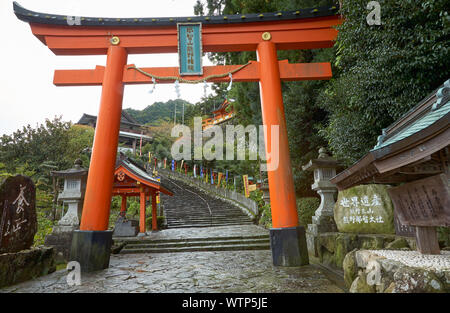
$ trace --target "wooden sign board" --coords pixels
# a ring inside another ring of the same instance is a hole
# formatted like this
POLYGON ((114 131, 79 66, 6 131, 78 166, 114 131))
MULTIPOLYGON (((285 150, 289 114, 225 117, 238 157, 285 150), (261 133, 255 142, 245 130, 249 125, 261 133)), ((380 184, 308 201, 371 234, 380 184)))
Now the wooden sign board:
POLYGON ((179 75, 203 75, 202 60, 202 40, 201 36, 202 32, 202 23, 177 23, 178 33, 178 42, 179 64, 179 75))
POLYGON ((442 174, 407 183, 398 187, 390 188, 388 191, 398 215, 400 222, 405 225, 418 226, 450 226, 450 200, 448 182, 447 178, 445 174, 442 174))
POLYGON ((399 236, 411 237, 415 237, 416 235, 416 228, 413 226, 406 225, 402 223, 401 222, 398 217, 397 214, 397 210, 394 209, 394 220, 395 234, 399 236))

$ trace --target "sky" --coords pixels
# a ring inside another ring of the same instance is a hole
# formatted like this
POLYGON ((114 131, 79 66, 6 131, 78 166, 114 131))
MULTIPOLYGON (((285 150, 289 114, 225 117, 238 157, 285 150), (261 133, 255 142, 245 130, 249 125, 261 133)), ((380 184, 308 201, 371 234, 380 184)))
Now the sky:
MULTIPOLYGON (((0 0, 0 38, 2 42, 0 53, 0 135, 9 134, 29 124, 33 127, 57 116, 62 116, 62 120, 76 123, 84 113, 98 115, 101 91, 101 86, 71 87, 57 87, 53 85, 54 69, 94 69, 96 65, 105 65, 106 56, 56 56, 32 34, 28 23, 19 20, 13 13, 13 0, 0 0)), ((16 0, 19 4, 30 10, 46 13, 77 16, 112 17, 148 17, 193 16, 193 7, 197 0, 65 0, 16 0)), ((141 110, 155 102, 176 99, 177 95, 173 84, 156 85, 155 93, 150 94, 153 85, 127 85, 124 92, 123 109, 130 108, 141 110)), ((128 64, 133 63, 140 67, 178 66, 178 54, 141 54, 128 56, 128 64)), ((193 103, 198 102, 204 94, 203 84, 180 84, 181 98, 193 103)), ((204 56, 202 65, 211 65, 210 61, 204 56)), ((208 88, 208 93, 213 92, 208 88)))

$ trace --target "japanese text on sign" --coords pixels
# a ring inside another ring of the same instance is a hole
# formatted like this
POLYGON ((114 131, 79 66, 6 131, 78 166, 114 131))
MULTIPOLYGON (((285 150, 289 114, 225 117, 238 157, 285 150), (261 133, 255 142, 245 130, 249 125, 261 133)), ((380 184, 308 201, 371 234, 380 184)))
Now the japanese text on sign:
POLYGON ((179 65, 179 69, 180 75, 202 75, 202 54, 201 31, 201 23, 195 23, 191 24, 178 24, 178 35, 179 65))
POLYGON ((339 204, 343 207, 349 208, 349 215, 343 217, 343 221, 345 224, 356 223, 361 224, 384 223, 382 216, 376 215, 373 209, 373 207, 382 205, 380 196, 374 194, 370 199, 369 196, 363 196, 360 198, 356 196, 355 197, 347 198, 346 197, 342 198, 339 204))

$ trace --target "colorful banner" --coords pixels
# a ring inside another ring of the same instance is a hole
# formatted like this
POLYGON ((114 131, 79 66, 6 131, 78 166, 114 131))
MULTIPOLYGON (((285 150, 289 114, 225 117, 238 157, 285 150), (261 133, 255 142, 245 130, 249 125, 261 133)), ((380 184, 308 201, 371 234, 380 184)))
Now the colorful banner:
POLYGON ((200 176, 202 179, 204 175, 203 174, 203 168, 201 164, 200 167, 200 176))
POLYGON ((248 179, 248 175, 243 175, 243 181, 244 185, 245 197, 249 197, 249 188, 248 179))
POLYGON ((196 164, 194 164, 193 169, 193 174, 194 178, 198 177, 196 175, 196 164))
POLYGON ((171 169, 173 172, 175 169, 175 160, 172 160, 172 164, 171 169))
POLYGON ((149 159, 148 163, 151 163, 151 152, 149 152, 149 159))
POLYGON ((166 169, 166 164, 167 158, 165 158, 164 161, 164 169, 166 169))
POLYGON ((218 181, 217 186, 220 186, 220 184, 223 174, 222 172, 219 172, 218 177, 218 181))
POLYGON ((227 184, 228 182, 228 170, 226 170, 226 180, 225 180, 227 184))
POLYGON ((211 184, 214 184, 214 180, 213 171, 211 168, 211 184))

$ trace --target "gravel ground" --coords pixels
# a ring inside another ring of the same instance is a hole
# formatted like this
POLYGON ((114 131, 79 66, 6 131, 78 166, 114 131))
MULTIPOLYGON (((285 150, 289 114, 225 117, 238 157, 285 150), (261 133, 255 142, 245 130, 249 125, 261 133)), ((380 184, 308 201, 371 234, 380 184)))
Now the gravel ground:
POLYGON ((417 251, 411 251, 389 250, 368 250, 372 253, 395 261, 398 261, 408 266, 440 271, 450 270, 450 251, 441 251, 441 255, 423 255, 417 251))

